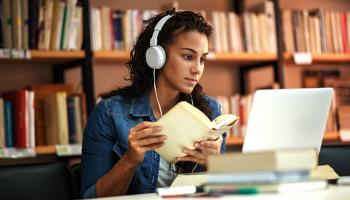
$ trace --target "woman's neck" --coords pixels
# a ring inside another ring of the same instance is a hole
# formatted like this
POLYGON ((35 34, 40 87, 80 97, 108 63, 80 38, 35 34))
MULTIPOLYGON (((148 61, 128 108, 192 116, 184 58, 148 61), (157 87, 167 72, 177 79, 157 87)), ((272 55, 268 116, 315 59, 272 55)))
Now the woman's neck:
MULTIPOLYGON (((160 106, 161 106, 162 113, 163 115, 167 112, 177 103, 179 95, 179 92, 172 91, 170 90, 165 90, 167 89, 161 87, 157 87, 157 94, 160 106)), ((161 115, 158 104, 155 91, 153 87, 152 90, 149 92, 148 96, 153 112, 156 118, 157 119, 158 119, 162 116, 161 115)))

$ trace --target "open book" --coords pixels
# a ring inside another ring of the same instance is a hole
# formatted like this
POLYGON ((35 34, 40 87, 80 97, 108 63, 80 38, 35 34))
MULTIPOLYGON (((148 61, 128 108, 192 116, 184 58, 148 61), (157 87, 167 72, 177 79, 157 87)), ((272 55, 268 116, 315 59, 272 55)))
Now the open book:
POLYGON ((238 117, 231 114, 227 114, 221 115, 216 118, 212 121, 203 113, 198 109, 190 104, 186 102, 181 102, 176 105, 157 121, 157 124, 163 127, 161 134, 167 136, 167 140, 163 146, 155 150, 158 153, 169 162, 173 162, 176 157, 186 156, 181 150, 185 147, 191 149, 195 149, 193 145, 195 142, 210 139, 215 139, 219 138, 222 134, 230 128, 238 121, 238 117))

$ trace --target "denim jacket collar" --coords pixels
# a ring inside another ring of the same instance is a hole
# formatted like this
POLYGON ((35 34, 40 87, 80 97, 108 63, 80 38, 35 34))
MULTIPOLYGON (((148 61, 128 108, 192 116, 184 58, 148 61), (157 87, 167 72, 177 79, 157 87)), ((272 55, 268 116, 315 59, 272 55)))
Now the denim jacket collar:
POLYGON ((153 112, 149 102, 147 92, 143 93, 143 94, 133 97, 131 104, 130 110, 130 114, 136 117, 151 116, 152 116, 153 112))

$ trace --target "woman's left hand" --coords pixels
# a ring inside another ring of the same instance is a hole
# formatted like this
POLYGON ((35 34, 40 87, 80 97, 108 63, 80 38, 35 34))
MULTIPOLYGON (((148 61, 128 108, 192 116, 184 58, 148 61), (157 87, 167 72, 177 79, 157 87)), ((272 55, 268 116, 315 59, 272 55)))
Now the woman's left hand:
POLYGON ((196 149, 193 149, 183 148, 183 153, 188 155, 182 157, 178 157, 177 156, 176 161, 190 161, 198 163, 202 165, 206 165, 207 157, 209 155, 219 155, 220 153, 221 146, 223 139, 221 135, 218 139, 214 140, 208 140, 196 142, 195 141, 194 145, 196 149))

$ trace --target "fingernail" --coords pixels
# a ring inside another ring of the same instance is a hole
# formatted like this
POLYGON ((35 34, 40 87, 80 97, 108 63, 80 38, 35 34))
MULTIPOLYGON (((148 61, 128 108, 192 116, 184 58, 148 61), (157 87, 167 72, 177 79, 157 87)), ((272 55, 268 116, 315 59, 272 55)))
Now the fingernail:
POLYGON ((199 147, 198 143, 195 143, 194 147, 195 146, 197 149, 199 147))

